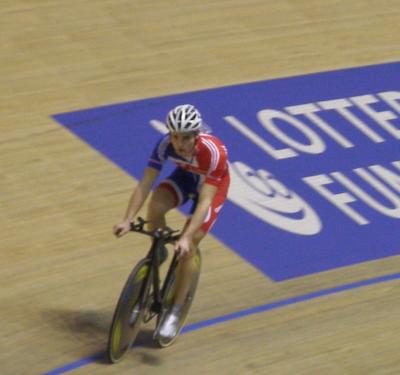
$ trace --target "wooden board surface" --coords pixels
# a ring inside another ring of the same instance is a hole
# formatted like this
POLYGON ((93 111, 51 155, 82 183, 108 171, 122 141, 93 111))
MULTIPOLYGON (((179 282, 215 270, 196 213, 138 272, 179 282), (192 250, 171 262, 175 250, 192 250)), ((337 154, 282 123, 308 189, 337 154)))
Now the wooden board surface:
MULTIPOLYGON (((104 351, 113 309, 124 281, 135 262, 143 256, 149 242, 134 235, 117 241, 111 234, 111 227, 121 218, 135 181, 52 120, 51 114, 144 98, 241 83, 399 60, 398 38, 400 19, 399 1, 379 1, 363 0, 201 1, 157 0, 153 1, 93 0, 50 1, 2 0, 0 38, 1 46, 0 199, 1 209, 0 296, 1 300, 0 373, 13 375, 45 373, 104 351)), ((111 366, 98 359, 70 371, 76 374, 177 374, 400 374, 399 280, 349 290, 248 316, 184 334, 172 348, 157 350, 150 340, 150 331, 145 331, 140 340, 144 347, 133 350, 121 364, 111 366)), ((187 324, 199 322, 270 303, 357 281, 399 272, 400 258, 394 257, 274 284, 210 235, 203 243, 203 269, 199 290, 187 324)), ((184 218, 174 211, 169 217, 174 226, 182 225, 184 218)))

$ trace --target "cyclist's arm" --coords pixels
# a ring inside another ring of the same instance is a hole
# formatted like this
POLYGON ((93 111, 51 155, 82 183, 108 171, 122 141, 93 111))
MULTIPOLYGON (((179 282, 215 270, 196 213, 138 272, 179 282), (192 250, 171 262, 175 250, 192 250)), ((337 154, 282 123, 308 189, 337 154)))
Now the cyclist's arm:
POLYGON ((124 221, 127 222, 131 222, 134 218, 137 213, 140 209, 148 196, 154 184, 160 173, 160 171, 156 169, 151 167, 147 167, 144 172, 144 174, 138 185, 135 188, 132 194, 125 214, 124 221))
POLYGON ((199 230, 203 223, 206 217, 208 210, 211 205, 215 195, 218 189, 215 185, 207 184, 209 183, 204 183, 200 191, 198 203, 189 224, 184 232, 183 236, 189 239, 190 242, 197 230, 199 230))

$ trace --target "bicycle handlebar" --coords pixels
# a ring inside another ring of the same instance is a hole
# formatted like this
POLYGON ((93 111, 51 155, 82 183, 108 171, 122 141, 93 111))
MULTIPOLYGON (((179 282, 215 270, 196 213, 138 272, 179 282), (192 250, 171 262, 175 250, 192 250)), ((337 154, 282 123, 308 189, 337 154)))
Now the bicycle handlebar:
POLYGON ((131 221, 130 231, 137 232, 150 236, 150 237, 162 239, 164 243, 168 243, 173 242, 179 239, 180 234, 175 234, 181 231, 177 230, 173 230, 169 227, 159 228, 152 231, 148 231, 144 229, 144 225, 149 222, 138 216, 136 223, 131 221))

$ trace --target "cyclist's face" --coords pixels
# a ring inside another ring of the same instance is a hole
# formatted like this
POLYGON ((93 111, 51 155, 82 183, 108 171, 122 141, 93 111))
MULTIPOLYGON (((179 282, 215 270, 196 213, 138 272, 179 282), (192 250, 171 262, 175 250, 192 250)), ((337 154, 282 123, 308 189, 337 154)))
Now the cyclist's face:
POLYGON ((170 133, 170 138, 175 151, 180 156, 185 157, 183 158, 188 158, 192 157, 197 138, 197 134, 195 133, 170 133))

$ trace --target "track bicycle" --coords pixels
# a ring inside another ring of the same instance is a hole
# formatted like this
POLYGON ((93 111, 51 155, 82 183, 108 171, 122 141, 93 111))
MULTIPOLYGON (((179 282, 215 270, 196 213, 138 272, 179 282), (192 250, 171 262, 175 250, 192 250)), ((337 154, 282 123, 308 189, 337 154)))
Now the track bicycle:
POLYGON ((176 285, 175 271, 179 260, 179 255, 175 252, 163 282, 161 282, 160 271, 160 262, 162 250, 166 251, 165 246, 178 240, 180 236, 179 231, 175 231, 167 227, 148 232, 144 227, 147 222, 139 217, 136 223, 131 223, 131 231, 140 233, 151 237, 152 241, 150 249, 146 257, 140 260, 132 270, 123 288, 115 309, 109 333, 107 352, 108 359, 112 363, 119 362, 132 346, 140 330, 142 323, 147 323, 157 316, 156 326, 153 337, 161 347, 167 347, 175 341, 184 324, 194 297, 198 282, 201 264, 201 256, 198 249, 194 259, 196 269, 183 305, 175 336, 171 338, 166 338, 159 335, 159 330, 170 312, 174 301, 176 285))

